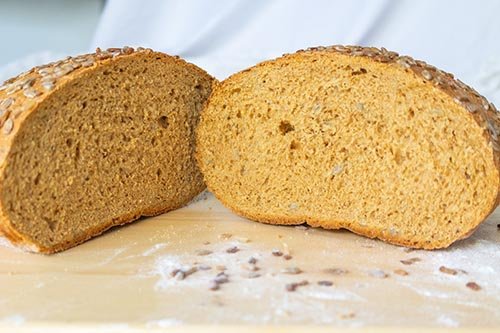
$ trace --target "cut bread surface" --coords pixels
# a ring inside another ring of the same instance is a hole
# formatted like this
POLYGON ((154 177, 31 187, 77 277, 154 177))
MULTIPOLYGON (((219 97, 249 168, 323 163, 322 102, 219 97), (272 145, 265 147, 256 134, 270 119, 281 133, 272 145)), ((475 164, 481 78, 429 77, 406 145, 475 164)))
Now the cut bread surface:
POLYGON ((208 188, 226 205, 239 214, 258 221, 277 224, 297 224, 306 222, 311 225, 331 229, 345 228, 362 235, 378 238, 396 244, 425 249, 443 248, 468 235, 496 208, 499 183, 497 134, 499 125, 496 110, 480 96, 451 76, 423 63, 381 49, 339 46, 303 51, 266 62, 236 74, 224 81, 215 89, 204 111, 197 132, 197 158, 208 188))
POLYGON ((200 69, 177 58, 149 50, 132 51, 127 48, 99 51, 95 54, 68 59, 59 63, 37 68, 13 82, 8 82, 6 92, 20 82, 37 92, 33 98, 27 97, 26 86, 14 94, 1 96, 4 100, 12 97, 15 101, 8 112, 13 125, 10 133, 3 120, 3 141, 4 153, 1 174, 1 188, 2 228, 5 234, 15 242, 31 246, 33 250, 50 253, 65 249, 101 233, 112 226, 130 222, 142 216, 155 215, 183 206, 204 189, 202 177, 194 159, 195 130, 200 109, 210 93, 213 78, 200 69), (43 82, 52 82, 52 88, 46 89, 43 82), (64 73, 65 66, 73 66, 68 73, 64 73))

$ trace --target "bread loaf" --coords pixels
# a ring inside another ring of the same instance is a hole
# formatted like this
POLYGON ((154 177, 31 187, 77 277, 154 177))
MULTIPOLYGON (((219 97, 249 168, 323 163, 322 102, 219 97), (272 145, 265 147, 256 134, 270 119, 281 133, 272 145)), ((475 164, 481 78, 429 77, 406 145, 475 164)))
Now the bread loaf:
POLYGON ((61 251, 97 235, 114 226, 130 222, 142 216, 156 215, 182 206, 205 188, 194 158, 194 129, 198 122, 200 109, 209 95, 214 79, 201 69, 180 59, 147 49, 125 47, 105 50, 97 49, 96 53, 78 56, 35 68, 5 82, 0 89, 0 230, 10 240, 31 250, 46 253, 61 251))
POLYGON ((308 49, 257 65, 234 75, 224 81, 214 90, 202 115, 197 132, 197 158, 208 188, 227 206, 239 214, 257 221, 276 224, 307 224, 328 229, 344 228, 368 237, 381 239, 394 244, 426 249, 443 248, 471 234, 477 227, 497 206, 499 187, 499 114, 494 106, 472 89, 451 75, 423 62, 382 49, 359 47, 334 46, 308 49))

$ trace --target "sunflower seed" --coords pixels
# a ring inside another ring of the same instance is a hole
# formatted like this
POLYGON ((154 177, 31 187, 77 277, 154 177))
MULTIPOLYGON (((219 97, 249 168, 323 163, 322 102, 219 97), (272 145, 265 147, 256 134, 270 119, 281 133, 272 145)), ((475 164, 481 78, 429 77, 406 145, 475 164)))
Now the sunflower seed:
POLYGON ((10 118, 6 120, 3 126, 3 128, 4 134, 8 135, 9 134, 12 132, 14 124, 12 118, 11 120, 10 118))
POLYGON ((424 79, 428 80, 432 80, 432 74, 427 70, 423 70, 421 73, 424 78, 424 79))
POLYGON ((55 85, 55 81, 49 80, 45 80, 41 82, 42 87, 46 90, 49 91, 53 89, 55 85))
POLYGON ((41 93, 38 91, 32 88, 26 88, 28 89, 24 89, 23 92, 24 96, 26 96, 28 98, 34 98, 40 95, 41 93))
POLYGON ((7 98, 0 103, 0 108, 5 109, 9 108, 13 103, 15 100, 15 99, 10 97, 8 98, 7 98))

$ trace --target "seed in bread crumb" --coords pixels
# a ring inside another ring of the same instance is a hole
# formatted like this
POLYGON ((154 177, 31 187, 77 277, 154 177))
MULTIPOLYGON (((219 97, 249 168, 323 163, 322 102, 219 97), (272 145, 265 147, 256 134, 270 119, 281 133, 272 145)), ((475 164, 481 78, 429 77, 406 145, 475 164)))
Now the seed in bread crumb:
POLYGON ((500 230, 500 224, 497 224, 497 229, 500 230))
POLYGON ((282 256, 283 254, 280 250, 276 249, 273 249, 272 251, 272 255, 275 256, 282 256))
POLYGON ((477 291, 481 290, 481 287, 476 283, 471 281, 466 284, 467 287, 472 290, 477 291))
POLYGON ((401 276, 406 276, 410 274, 406 271, 402 269, 397 269, 393 271, 395 272, 394 273, 401 276))
POLYGON ((248 261, 248 263, 254 265, 256 264, 258 260, 254 257, 250 257, 248 261))
POLYGON ((389 275, 382 270, 378 269, 373 269, 375 270, 370 270, 368 273, 370 276, 378 278, 387 278, 389 275))
POLYGON ((442 265, 439 269, 440 272, 447 274, 453 275, 457 275, 457 270, 453 269, 443 266, 442 265))
POLYGON ((422 260, 419 258, 415 257, 413 258, 402 260, 400 260, 401 263, 405 265, 411 265, 417 262, 419 262, 422 260))
POLYGON ((289 254, 287 254, 283 256, 283 259, 287 260, 291 260, 293 257, 289 254))
POLYGON ((224 265, 217 265, 215 266, 216 270, 223 271, 227 270, 226 269, 226 266, 224 265))
POLYGON ((202 245, 207 245, 212 244, 208 241, 206 241, 202 243, 204 244, 202 245))
POLYGON ((288 284, 287 283, 285 287, 287 291, 292 292, 297 291, 295 290, 299 287, 308 285, 310 283, 306 280, 301 280, 303 281, 291 283, 288 284))
POLYGON ((344 275, 350 272, 349 271, 339 268, 328 268, 324 270, 325 273, 333 275, 344 275))
POLYGON ((281 270, 281 272, 285 274, 293 274, 293 275, 302 273, 303 272, 300 268, 296 267, 287 267, 281 270))
POLYGON ((235 253, 239 251, 239 248, 237 246, 233 246, 227 249, 226 250, 227 253, 231 253, 231 254, 235 253))
POLYGON ((317 284, 321 286, 332 286, 333 284, 333 282, 328 280, 320 280, 322 281, 318 281, 317 284))
POLYGON ((211 250, 203 249, 201 250, 199 250, 195 253, 199 256, 204 256, 209 255, 213 253, 211 250))

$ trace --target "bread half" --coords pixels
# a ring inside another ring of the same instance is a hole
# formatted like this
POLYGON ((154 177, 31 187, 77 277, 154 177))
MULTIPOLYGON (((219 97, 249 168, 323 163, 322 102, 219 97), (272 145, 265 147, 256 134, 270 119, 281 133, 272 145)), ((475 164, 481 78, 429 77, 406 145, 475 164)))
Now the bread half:
POLYGON ((449 74, 423 62, 382 49, 358 47, 333 46, 314 48, 265 62, 236 74, 225 80, 216 88, 203 112, 197 132, 197 158, 208 188, 227 206, 239 214, 257 221, 276 224, 307 224, 330 229, 348 229, 358 234, 409 247, 429 249, 443 248, 460 239, 467 237, 497 207, 499 187, 499 112, 476 92, 449 74))
POLYGON ((214 79, 201 69, 180 59, 147 49, 126 47, 104 50, 97 49, 96 53, 67 58, 58 62, 35 68, 5 82, 0 89, 0 229, 10 240, 33 251, 48 253, 64 250, 101 233, 113 226, 133 221, 142 216, 156 215, 180 207, 188 202, 205 187, 194 158, 195 128, 199 119, 199 112, 210 93, 214 79))

